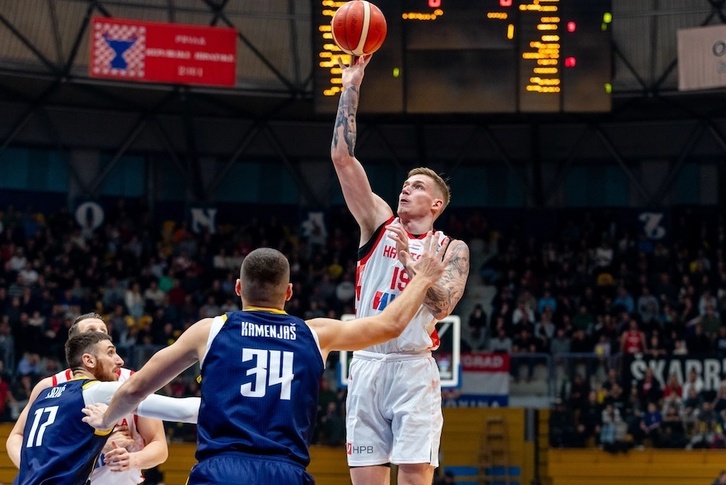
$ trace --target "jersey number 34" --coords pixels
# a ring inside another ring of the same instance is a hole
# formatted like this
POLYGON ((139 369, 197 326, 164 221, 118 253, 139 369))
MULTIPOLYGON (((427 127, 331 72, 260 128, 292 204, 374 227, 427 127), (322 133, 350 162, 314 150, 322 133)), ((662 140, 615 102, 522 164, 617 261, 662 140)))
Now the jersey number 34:
POLYGON ((280 384, 280 399, 289 401, 291 393, 291 384, 294 377, 293 368, 293 352, 244 348, 242 352, 242 362, 255 361, 255 366, 247 370, 246 376, 254 376, 254 380, 241 386, 241 394, 246 397, 265 397, 267 389, 280 384))

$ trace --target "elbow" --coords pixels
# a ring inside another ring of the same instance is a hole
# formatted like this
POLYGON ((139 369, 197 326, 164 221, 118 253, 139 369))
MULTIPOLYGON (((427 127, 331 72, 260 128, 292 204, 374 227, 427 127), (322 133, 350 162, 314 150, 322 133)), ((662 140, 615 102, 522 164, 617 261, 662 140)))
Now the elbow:
POLYGON ((151 442, 147 443, 143 450, 136 452, 138 462, 134 468, 147 469, 160 465, 166 462, 169 456, 168 447, 166 440, 166 435, 162 434, 160 437, 156 438, 151 442), (149 452, 153 449, 153 453, 149 453, 149 452))
POLYGON ((389 340, 397 338, 401 335, 410 321, 411 320, 399 319, 393 321, 391 325, 387 326, 385 333, 386 340, 389 340))
POLYGON ((438 321, 442 320, 450 315, 453 309, 447 306, 445 307, 434 307, 428 306, 429 310, 433 317, 438 321))
POLYGON ((449 316, 458 302, 458 298, 453 300, 442 297, 434 299, 436 301, 424 301, 424 305, 432 316, 437 320, 441 320, 449 316))
POLYGON ((337 145, 331 145, 331 158, 334 165, 337 169, 343 168, 349 165, 354 159, 352 155, 349 151, 348 146, 345 144, 338 143, 337 145))
POLYGON ((442 320, 450 315, 450 312, 445 310, 441 310, 433 314, 434 318, 438 321, 442 320))
POLYGON ((20 449, 22 445, 22 436, 20 436, 20 441, 18 441, 18 435, 11 434, 8 438, 6 442, 6 448, 7 454, 10 459, 17 469, 20 467, 20 449))
POLYGON ((333 163, 335 167, 340 167, 345 165, 345 159, 346 155, 342 149, 333 147, 331 150, 331 158, 333 163))
MULTIPOLYGON (((166 445, 166 441, 164 441, 163 445, 160 447, 161 449, 157 457, 158 458, 158 462, 154 465, 152 466, 156 466, 162 464, 167 461, 169 454, 168 450, 168 446, 166 445)), ((166 440, 166 438, 164 435, 164 440, 166 440)))

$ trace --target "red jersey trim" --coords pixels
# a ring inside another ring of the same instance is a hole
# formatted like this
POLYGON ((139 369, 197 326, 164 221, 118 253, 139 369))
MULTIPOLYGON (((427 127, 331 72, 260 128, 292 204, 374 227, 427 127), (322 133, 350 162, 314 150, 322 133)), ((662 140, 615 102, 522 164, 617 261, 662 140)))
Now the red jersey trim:
POLYGON ((406 232, 410 239, 424 240, 426 236, 427 236, 428 232, 421 234, 418 235, 410 233, 411 232, 406 231, 406 232))
MULTIPOLYGON (((73 373, 71 369, 70 368, 63 371, 66 381, 69 381, 73 379, 73 373)), ((59 382, 58 384, 57 374, 52 375, 52 387, 58 386, 59 382)))
POLYGON ((432 342, 431 350, 435 350, 439 348, 440 344, 440 338, 436 329, 435 327, 430 335, 432 342))
POLYGON ((393 214, 389 219, 380 226, 373 235, 371 239, 363 246, 359 249, 358 254, 359 264, 364 265, 371 256, 373 252, 379 243, 382 239, 385 233, 385 227, 392 223, 395 218, 393 214))

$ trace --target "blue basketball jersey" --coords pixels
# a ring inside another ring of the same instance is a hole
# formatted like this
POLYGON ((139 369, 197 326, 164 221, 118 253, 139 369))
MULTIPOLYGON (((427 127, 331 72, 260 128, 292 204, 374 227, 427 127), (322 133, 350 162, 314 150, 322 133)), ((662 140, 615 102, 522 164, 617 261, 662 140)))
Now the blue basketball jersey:
POLYGON ((275 457, 305 466, 309 463, 308 447, 311 440, 317 412, 319 383, 325 368, 317 341, 305 322, 284 312, 267 309, 255 309, 250 311, 239 311, 216 317, 224 322, 216 335, 211 331, 202 367, 201 400, 198 424, 198 446, 196 454, 198 462, 227 452, 239 452, 244 455, 250 455, 275 457))
POLYGON ((85 405, 82 392, 84 388, 99 381, 85 379, 75 379, 44 390, 31 405, 24 430, 19 474, 14 481, 14 485, 85 485, 96 461, 108 437, 108 432, 98 432, 81 420, 85 416, 81 411, 85 405))

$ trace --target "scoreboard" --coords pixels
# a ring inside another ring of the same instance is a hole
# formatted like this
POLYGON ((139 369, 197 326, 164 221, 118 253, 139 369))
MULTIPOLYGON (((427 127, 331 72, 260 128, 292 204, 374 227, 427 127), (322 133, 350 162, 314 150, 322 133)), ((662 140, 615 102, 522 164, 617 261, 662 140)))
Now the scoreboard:
MULTIPOLYGON (((369 113, 406 113, 410 114, 608 112, 611 108, 612 52, 611 45, 611 0, 372 0, 385 14, 388 28, 387 38, 367 67, 362 87, 360 110, 369 113)), ((314 82, 315 110, 322 113, 336 112, 341 86, 339 59, 349 65, 352 57, 339 50, 332 39, 330 24, 333 14, 344 1, 314 0, 314 32, 316 59, 314 82)))

